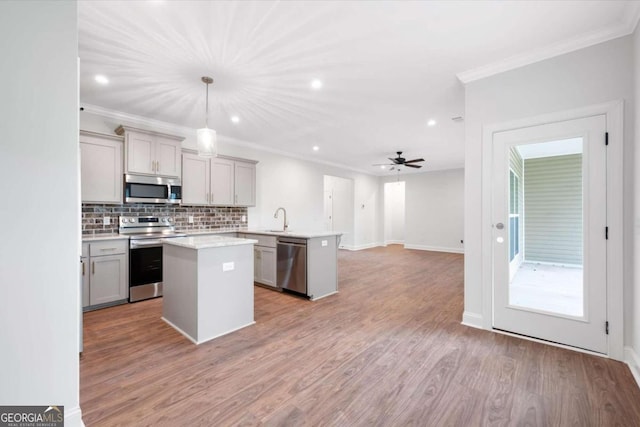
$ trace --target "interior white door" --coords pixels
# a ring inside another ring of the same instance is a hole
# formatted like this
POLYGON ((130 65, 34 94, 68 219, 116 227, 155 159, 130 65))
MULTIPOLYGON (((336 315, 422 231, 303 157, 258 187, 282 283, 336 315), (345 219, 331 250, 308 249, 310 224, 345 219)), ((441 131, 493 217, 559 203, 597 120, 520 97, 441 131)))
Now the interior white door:
POLYGON ((492 207, 493 269, 493 328, 606 354, 608 347, 606 329, 607 313, 606 246, 606 116, 599 115, 590 117, 494 133, 493 138, 493 198, 492 207), (522 172, 518 180, 514 179, 514 163, 521 162, 522 172), (517 265, 518 271, 514 271, 514 258, 517 265))

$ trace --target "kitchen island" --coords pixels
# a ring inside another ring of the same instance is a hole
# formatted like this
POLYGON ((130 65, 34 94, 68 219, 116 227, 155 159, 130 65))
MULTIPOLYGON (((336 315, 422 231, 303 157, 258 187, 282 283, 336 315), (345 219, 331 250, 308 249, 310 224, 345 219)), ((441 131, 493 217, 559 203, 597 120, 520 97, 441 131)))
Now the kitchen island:
POLYGON ((243 230, 238 232, 238 236, 259 241, 255 247, 255 282, 275 290, 290 292, 313 301, 338 293, 337 257, 339 244, 342 233, 338 232, 324 231, 317 232, 262 230, 243 230))
POLYGON ((254 298, 253 277, 254 263, 253 246, 258 241, 251 239, 245 239, 223 236, 208 235, 168 239, 163 242, 163 275, 164 281, 163 320, 196 344, 202 343, 250 325, 254 324, 254 298))

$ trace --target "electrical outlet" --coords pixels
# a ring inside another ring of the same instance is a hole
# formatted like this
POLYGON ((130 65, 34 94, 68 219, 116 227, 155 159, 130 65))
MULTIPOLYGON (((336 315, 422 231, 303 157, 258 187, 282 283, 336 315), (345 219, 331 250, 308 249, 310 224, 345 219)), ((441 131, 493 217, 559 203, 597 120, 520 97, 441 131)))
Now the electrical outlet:
POLYGON ((246 215, 242 215, 241 220, 242 224, 243 223, 247 222, 247 218, 246 215))
POLYGON ((321 242, 321 246, 324 247, 326 247, 328 245, 328 241, 326 240, 322 240, 321 242))
POLYGON ((235 266, 234 267, 234 262, 225 262, 227 263, 223 263, 223 272, 230 271, 234 270, 235 266))
POLYGON ((188 223, 193 224, 194 222, 194 217, 192 216, 188 216, 188 223))
POLYGON ((103 225, 110 225, 111 223, 111 218, 109 217, 103 217, 103 225))

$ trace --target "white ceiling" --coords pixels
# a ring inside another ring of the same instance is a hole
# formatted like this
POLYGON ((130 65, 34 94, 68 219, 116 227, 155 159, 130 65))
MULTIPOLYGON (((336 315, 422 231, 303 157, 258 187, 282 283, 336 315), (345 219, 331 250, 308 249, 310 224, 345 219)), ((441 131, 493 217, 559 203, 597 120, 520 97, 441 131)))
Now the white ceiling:
POLYGON ((301 156, 339 164, 374 174, 383 173, 374 163, 381 163, 401 149, 407 159, 425 157, 423 171, 463 167, 464 122, 453 122, 450 118, 464 115, 464 90, 458 75, 464 82, 629 33, 638 18, 638 2, 626 1, 387 1, 213 1, 79 1, 79 49, 81 62, 80 103, 193 128, 204 126, 205 86, 199 79, 207 74, 216 80, 210 88, 209 124, 222 136, 301 156), (96 74, 105 74, 111 82, 104 86, 93 81, 96 74), (315 78, 323 80, 322 90, 312 90, 309 83, 315 78), (232 114, 241 117, 238 125, 230 122, 232 114), (429 118, 435 118, 437 126, 427 127, 429 118), (321 150, 312 152, 314 144, 321 150))

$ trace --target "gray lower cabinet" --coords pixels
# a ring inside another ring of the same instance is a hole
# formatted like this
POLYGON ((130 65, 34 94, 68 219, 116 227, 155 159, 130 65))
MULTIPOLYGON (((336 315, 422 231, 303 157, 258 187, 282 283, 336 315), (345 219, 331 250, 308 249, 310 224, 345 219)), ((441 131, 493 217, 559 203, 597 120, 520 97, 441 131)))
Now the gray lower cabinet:
POLYGON ((277 238, 273 236, 245 233, 238 233, 238 237, 257 240, 259 242, 254 245, 254 282, 263 285, 275 288, 277 287, 276 273, 277 265, 277 238))
POLYGON ((254 281, 265 285, 275 287, 277 286, 276 275, 276 265, 277 253, 276 248, 258 246, 254 246, 254 281))
POLYGON ((88 247, 88 257, 83 257, 83 305, 85 311, 125 302, 128 298, 127 273, 127 255, 128 245, 127 240, 120 239, 85 243, 88 247))

